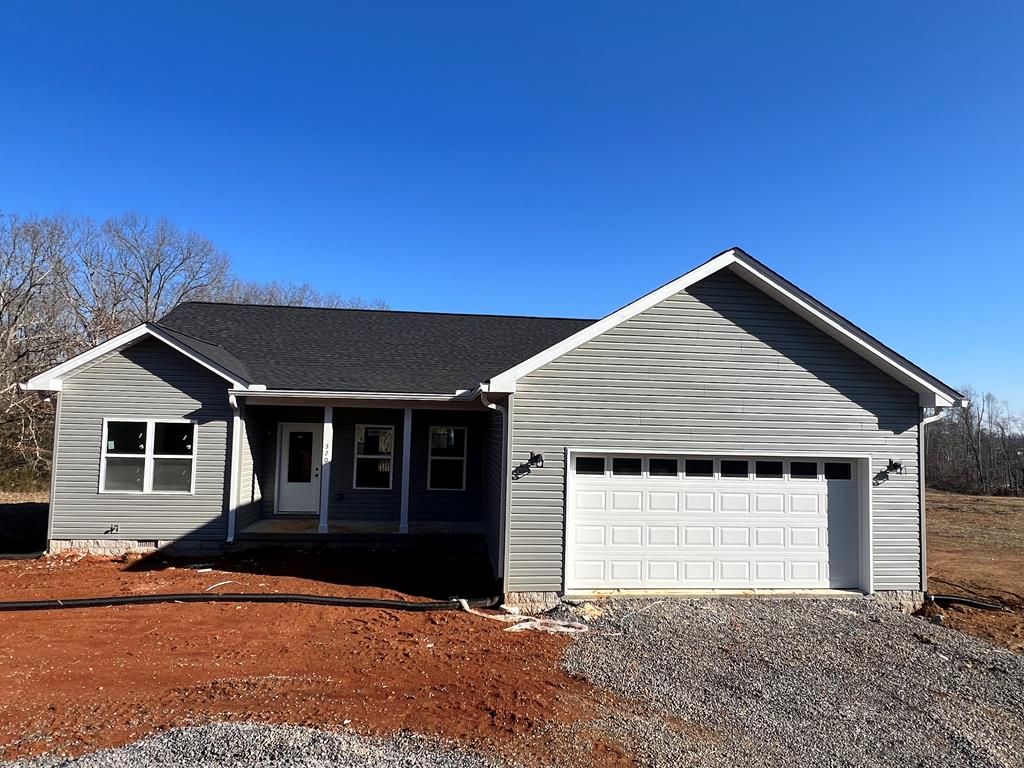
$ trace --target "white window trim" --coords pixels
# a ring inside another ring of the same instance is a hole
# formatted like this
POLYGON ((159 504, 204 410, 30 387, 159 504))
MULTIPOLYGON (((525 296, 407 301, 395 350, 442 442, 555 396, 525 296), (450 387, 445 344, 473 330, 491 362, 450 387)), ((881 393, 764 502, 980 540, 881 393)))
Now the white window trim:
POLYGON ((353 471, 352 486, 353 490, 384 491, 389 491, 393 489, 394 471, 394 454, 396 426, 392 424, 356 424, 354 432, 353 453, 353 471), (357 485, 358 469, 358 459, 382 459, 387 458, 390 462, 388 487, 362 486, 357 485), (359 431, 361 429, 386 429, 391 431, 390 452, 386 454, 362 454, 358 453, 359 437, 359 431))
POLYGON ((195 495, 198 448, 198 424, 197 420, 127 417, 105 417, 102 421, 102 435, 98 493, 106 495, 185 495, 195 495), (187 459, 192 460, 191 481, 189 491, 152 490, 154 459, 187 459), (143 486, 142 491, 120 490, 105 490, 107 458, 119 458, 142 459, 144 463, 143 486), (112 422, 146 423, 146 451, 142 454, 108 453, 108 425, 112 422), (159 454, 154 454, 155 432, 155 424, 193 424, 192 456, 159 454))
POLYGON ((428 431, 428 453, 427 476, 427 491, 446 491, 457 492, 466 490, 466 470, 468 450, 468 429, 464 426, 431 425, 428 431), (433 430, 438 428, 449 429, 463 432, 463 453, 461 457, 455 456, 434 456, 431 437, 433 430), (462 473, 461 488, 433 488, 432 483, 432 463, 435 460, 462 461, 462 473))

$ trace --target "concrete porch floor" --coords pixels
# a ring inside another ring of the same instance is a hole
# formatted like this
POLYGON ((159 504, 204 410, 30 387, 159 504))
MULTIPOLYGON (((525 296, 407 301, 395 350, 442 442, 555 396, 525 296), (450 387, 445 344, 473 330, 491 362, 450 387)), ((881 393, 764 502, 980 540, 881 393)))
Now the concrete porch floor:
MULTIPOLYGON (((260 519, 240 530, 238 536, 246 538, 255 538, 266 535, 276 536, 291 535, 306 537, 315 537, 322 534, 318 534, 319 520, 315 517, 290 517, 280 516, 260 519)), ((409 521, 409 534, 483 534, 482 524, 478 522, 450 521, 409 521)), ((328 534, 399 534, 398 521, 358 521, 330 520, 328 534)))

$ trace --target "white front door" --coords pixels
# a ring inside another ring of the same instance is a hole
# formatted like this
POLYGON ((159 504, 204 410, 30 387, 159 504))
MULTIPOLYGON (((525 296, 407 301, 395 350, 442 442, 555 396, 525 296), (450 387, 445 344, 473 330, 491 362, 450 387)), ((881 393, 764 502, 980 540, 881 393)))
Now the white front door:
POLYGON ((321 487, 320 478, 322 463, 322 445, 323 425, 315 423, 281 423, 279 432, 277 513, 319 513, 321 487))

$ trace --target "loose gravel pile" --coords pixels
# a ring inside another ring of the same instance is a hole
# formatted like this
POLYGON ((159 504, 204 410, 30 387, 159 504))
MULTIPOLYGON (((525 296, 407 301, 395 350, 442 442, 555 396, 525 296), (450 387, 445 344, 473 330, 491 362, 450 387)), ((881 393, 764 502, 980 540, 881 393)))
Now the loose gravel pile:
POLYGON ((442 743, 407 734, 398 734, 388 739, 370 738, 350 732, 331 733, 304 727, 248 724, 220 724, 191 728, 181 728, 119 748, 99 751, 86 756, 72 759, 49 757, 3 764, 7 768, 142 768, 159 766, 197 768, 410 768, 495 768, 501 764, 442 743))
POLYGON ((1024 658, 960 633, 879 606, 868 600, 753 599, 619 600, 599 605, 606 614, 594 622, 595 629, 570 647, 565 661, 568 669, 627 698, 647 702, 679 718, 659 741, 651 737, 651 718, 625 717, 608 726, 619 730, 622 742, 644 745, 635 752, 643 763, 668 766, 935 766, 1024 766, 1024 658))

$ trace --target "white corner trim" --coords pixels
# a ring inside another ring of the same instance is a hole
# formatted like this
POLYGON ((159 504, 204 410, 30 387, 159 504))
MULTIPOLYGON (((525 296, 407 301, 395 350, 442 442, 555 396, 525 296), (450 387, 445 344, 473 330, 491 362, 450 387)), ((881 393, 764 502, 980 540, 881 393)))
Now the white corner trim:
POLYGON ((478 389, 491 392, 514 393, 519 379, 677 293, 723 269, 732 268, 737 276, 753 285, 880 369, 920 394, 922 406, 954 406, 964 402, 959 394, 913 364, 908 365, 893 357, 892 353, 851 323, 844 320, 808 294, 787 281, 781 282, 767 269, 738 249, 733 248, 599 320, 556 344, 492 378, 478 389))
POLYGON ((146 336, 154 338, 166 344, 181 354, 206 368, 224 379, 235 389, 246 392, 250 383, 241 380, 205 358, 179 344, 150 324, 143 323, 29 379, 21 388, 30 391, 61 391, 65 377, 85 365, 109 353, 126 347, 146 336))

